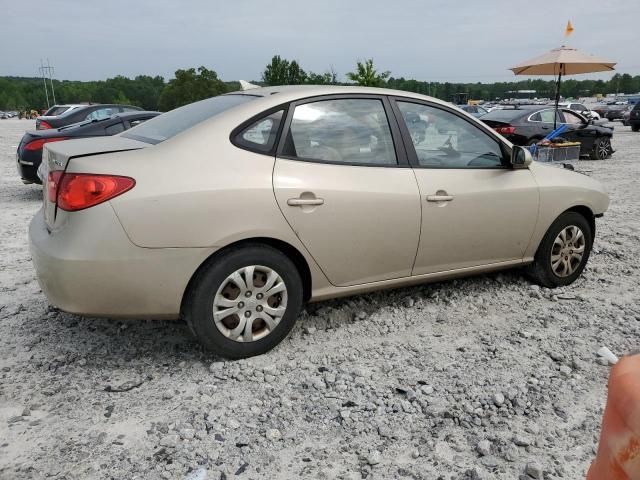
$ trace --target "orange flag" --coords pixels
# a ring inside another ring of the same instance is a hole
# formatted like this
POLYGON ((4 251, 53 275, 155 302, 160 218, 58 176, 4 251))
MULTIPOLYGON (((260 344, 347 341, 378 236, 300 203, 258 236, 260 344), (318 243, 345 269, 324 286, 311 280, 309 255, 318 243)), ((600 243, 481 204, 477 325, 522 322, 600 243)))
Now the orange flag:
POLYGON ((568 21, 565 31, 565 37, 568 37, 573 33, 574 29, 572 25, 571 21, 568 21))

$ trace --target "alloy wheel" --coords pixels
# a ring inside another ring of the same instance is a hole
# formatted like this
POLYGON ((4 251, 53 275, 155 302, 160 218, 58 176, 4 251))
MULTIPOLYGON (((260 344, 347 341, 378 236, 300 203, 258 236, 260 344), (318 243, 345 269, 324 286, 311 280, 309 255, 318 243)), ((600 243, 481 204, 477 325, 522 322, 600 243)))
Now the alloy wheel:
POLYGON ((215 295, 213 303, 213 316, 214 322, 219 331, 229 339, 239 342, 250 342, 262 339, 273 331, 281 321, 287 306, 287 288, 281 276, 274 270, 268 267, 257 265, 252 265, 236 270, 223 281, 215 295))
POLYGON ((611 144, 609 139, 607 138, 606 138, 601 140, 598 144, 597 149, 598 147, 598 154, 599 158, 605 159, 609 156, 611 148, 611 144))
POLYGON ((570 225, 561 230, 555 239, 552 246, 551 257, 551 266, 553 273, 559 277, 567 277, 573 274, 582 262, 586 244, 584 233, 578 226, 570 225))

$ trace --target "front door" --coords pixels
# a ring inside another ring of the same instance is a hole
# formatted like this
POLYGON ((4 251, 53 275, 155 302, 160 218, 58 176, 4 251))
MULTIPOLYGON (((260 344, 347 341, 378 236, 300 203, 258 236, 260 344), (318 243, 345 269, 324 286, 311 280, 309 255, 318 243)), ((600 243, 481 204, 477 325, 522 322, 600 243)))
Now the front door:
POLYGON ((539 197, 538 188, 529 169, 516 170, 509 167, 505 157, 508 153, 497 137, 471 120, 443 106, 414 103, 398 99, 396 111, 401 120, 406 144, 410 142, 414 149, 407 153, 413 164, 421 195, 422 211, 421 241, 413 271, 414 275, 448 271, 522 259, 530 240, 537 220, 539 197))
POLYGON ((410 276, 418 245, 420 230, 420 199, 417 185, 412 169, 406 164, 399 164, 398 157, 405 155, 395 147, 387 113, 386 100, 374 96, 356 98, 342 97, 299 102, 290 110, 273 173, 274 190, 277 202, 288 223, 331 282, 339 287, 410 276))

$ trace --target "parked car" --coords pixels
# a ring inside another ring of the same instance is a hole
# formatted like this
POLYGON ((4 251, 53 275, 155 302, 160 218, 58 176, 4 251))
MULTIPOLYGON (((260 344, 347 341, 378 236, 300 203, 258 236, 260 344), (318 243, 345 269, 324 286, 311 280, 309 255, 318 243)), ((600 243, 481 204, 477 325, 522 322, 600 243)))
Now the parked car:
POLYGON ((633 132, 638 132, 640 129, 640 103, 636 103, 633 108, 629 113, 629 118, 628 123, 631 127, 633 132))
POLYGON ((614 121, 623 118, 624 113, 628 108, 628 104, 617 104, 613 105, 609 105, 605 114, 606 119, 610 121, 614 121))
POLYGON ((77 108, 69 109, 60 115, 47 117, 41 116, 36 119, 36 130, 50 129, 59 128, 68 125, 88 120, 108 118, 115 114, 132 111, 142 111, 143 109, 134 106, 113 104, 97 104, 93 105, 84 105, 77 108))
POLYGON ((575 102, 562 102, 557 105, 561 108, 569 109, 578 113, 586 117, 587 118, 591 118, 595 120, 601 119, 601 117, 597 111, 591 110, 583 104, 575 102))
POLYGON ((613 152, 611 141, 614 132, 611 128, 596 124, 577 113, 567 109, 559 109, 556 115, 555 108, 546 107, 546 108, 536 107, 532 108, 521 108, 498 110, 489 113, 480 119, 512 142, 517 145, 532 145, 537 143, 554 130, 554 116, 556 116, 556 126, 566 123, 569 129, 560 135, 567 140, 581 143, 580 155, 588 156, 593 159, 604 159, 609 157, 613 152))
POLYGON ((44 154, 49 169, 42 207, 30 224, 30 247, 40 285, 52 304, 68 312, 98 316, 183 318, 204 346, 227 358, 240 358, 264 353, 279 343, 291 330, 304 301, 312 301, 525 265, 534 280, 549 288, 571 284, 587 264, 595 230, 595 219, 604 213, 610 200, 599 182, 586 175, 532 161, 527 149, 513 145, 487 125, 445 102, 410 92, 362 87, 328 86, 268 87, 222 95, 172 110, 119 135, 46 144, 44 154), (412 137, 406 118, 426 123, 420 141, 412 137))
POLYGON ((609 105, 604 103, 600 103, 598 104, 592 108, 592 111, 596 112, 600 117, 601 119, 605 119, 606 118, 606 114, 609 108, 609 105))
MULTIPOLYGON (((70 104, 58 105, 56 104, 49 108, 41 117, 53 117, 58 116, 73 110, 87 106, 86 104, 70 104)), ((43 119, 46 120, 46 118, 43 119)))
POLYGON ((458 105, 458 107, 475 117, 480 117, 489 112, 487 110, 481 106, 477 105, 458 105))
POLYGON ((56 129, 39 130, 26 132, 23 136, 17 150, 17 165, 20 176, 24 183, 42 183, 42 179, 38 174, 38 170, 41 164, 43 148, 45 144, 59 141, 91 137, 113 135, 124 131, 160 114, 159 112, 138 111, 121 113, 105 119, 86 120, 80 123, 70 125, 56 129))

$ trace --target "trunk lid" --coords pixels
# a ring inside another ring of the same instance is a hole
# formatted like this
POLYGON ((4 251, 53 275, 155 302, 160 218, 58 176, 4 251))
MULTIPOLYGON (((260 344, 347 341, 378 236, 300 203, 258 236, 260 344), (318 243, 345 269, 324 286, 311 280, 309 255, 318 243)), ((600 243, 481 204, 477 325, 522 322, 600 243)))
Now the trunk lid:
POLYGON ((84 139, 77 139, 45 144, 43 151, 42 169, 43 187, 44 216, 49 231, 55 228, 58 214, 56 204, 49 199, 49 191, 50 187, 48 179, 50 172, 64 172, 71 161, 75 158, 141 149, 150 146, 150 144, 118 136, 96 137, 84 139))

